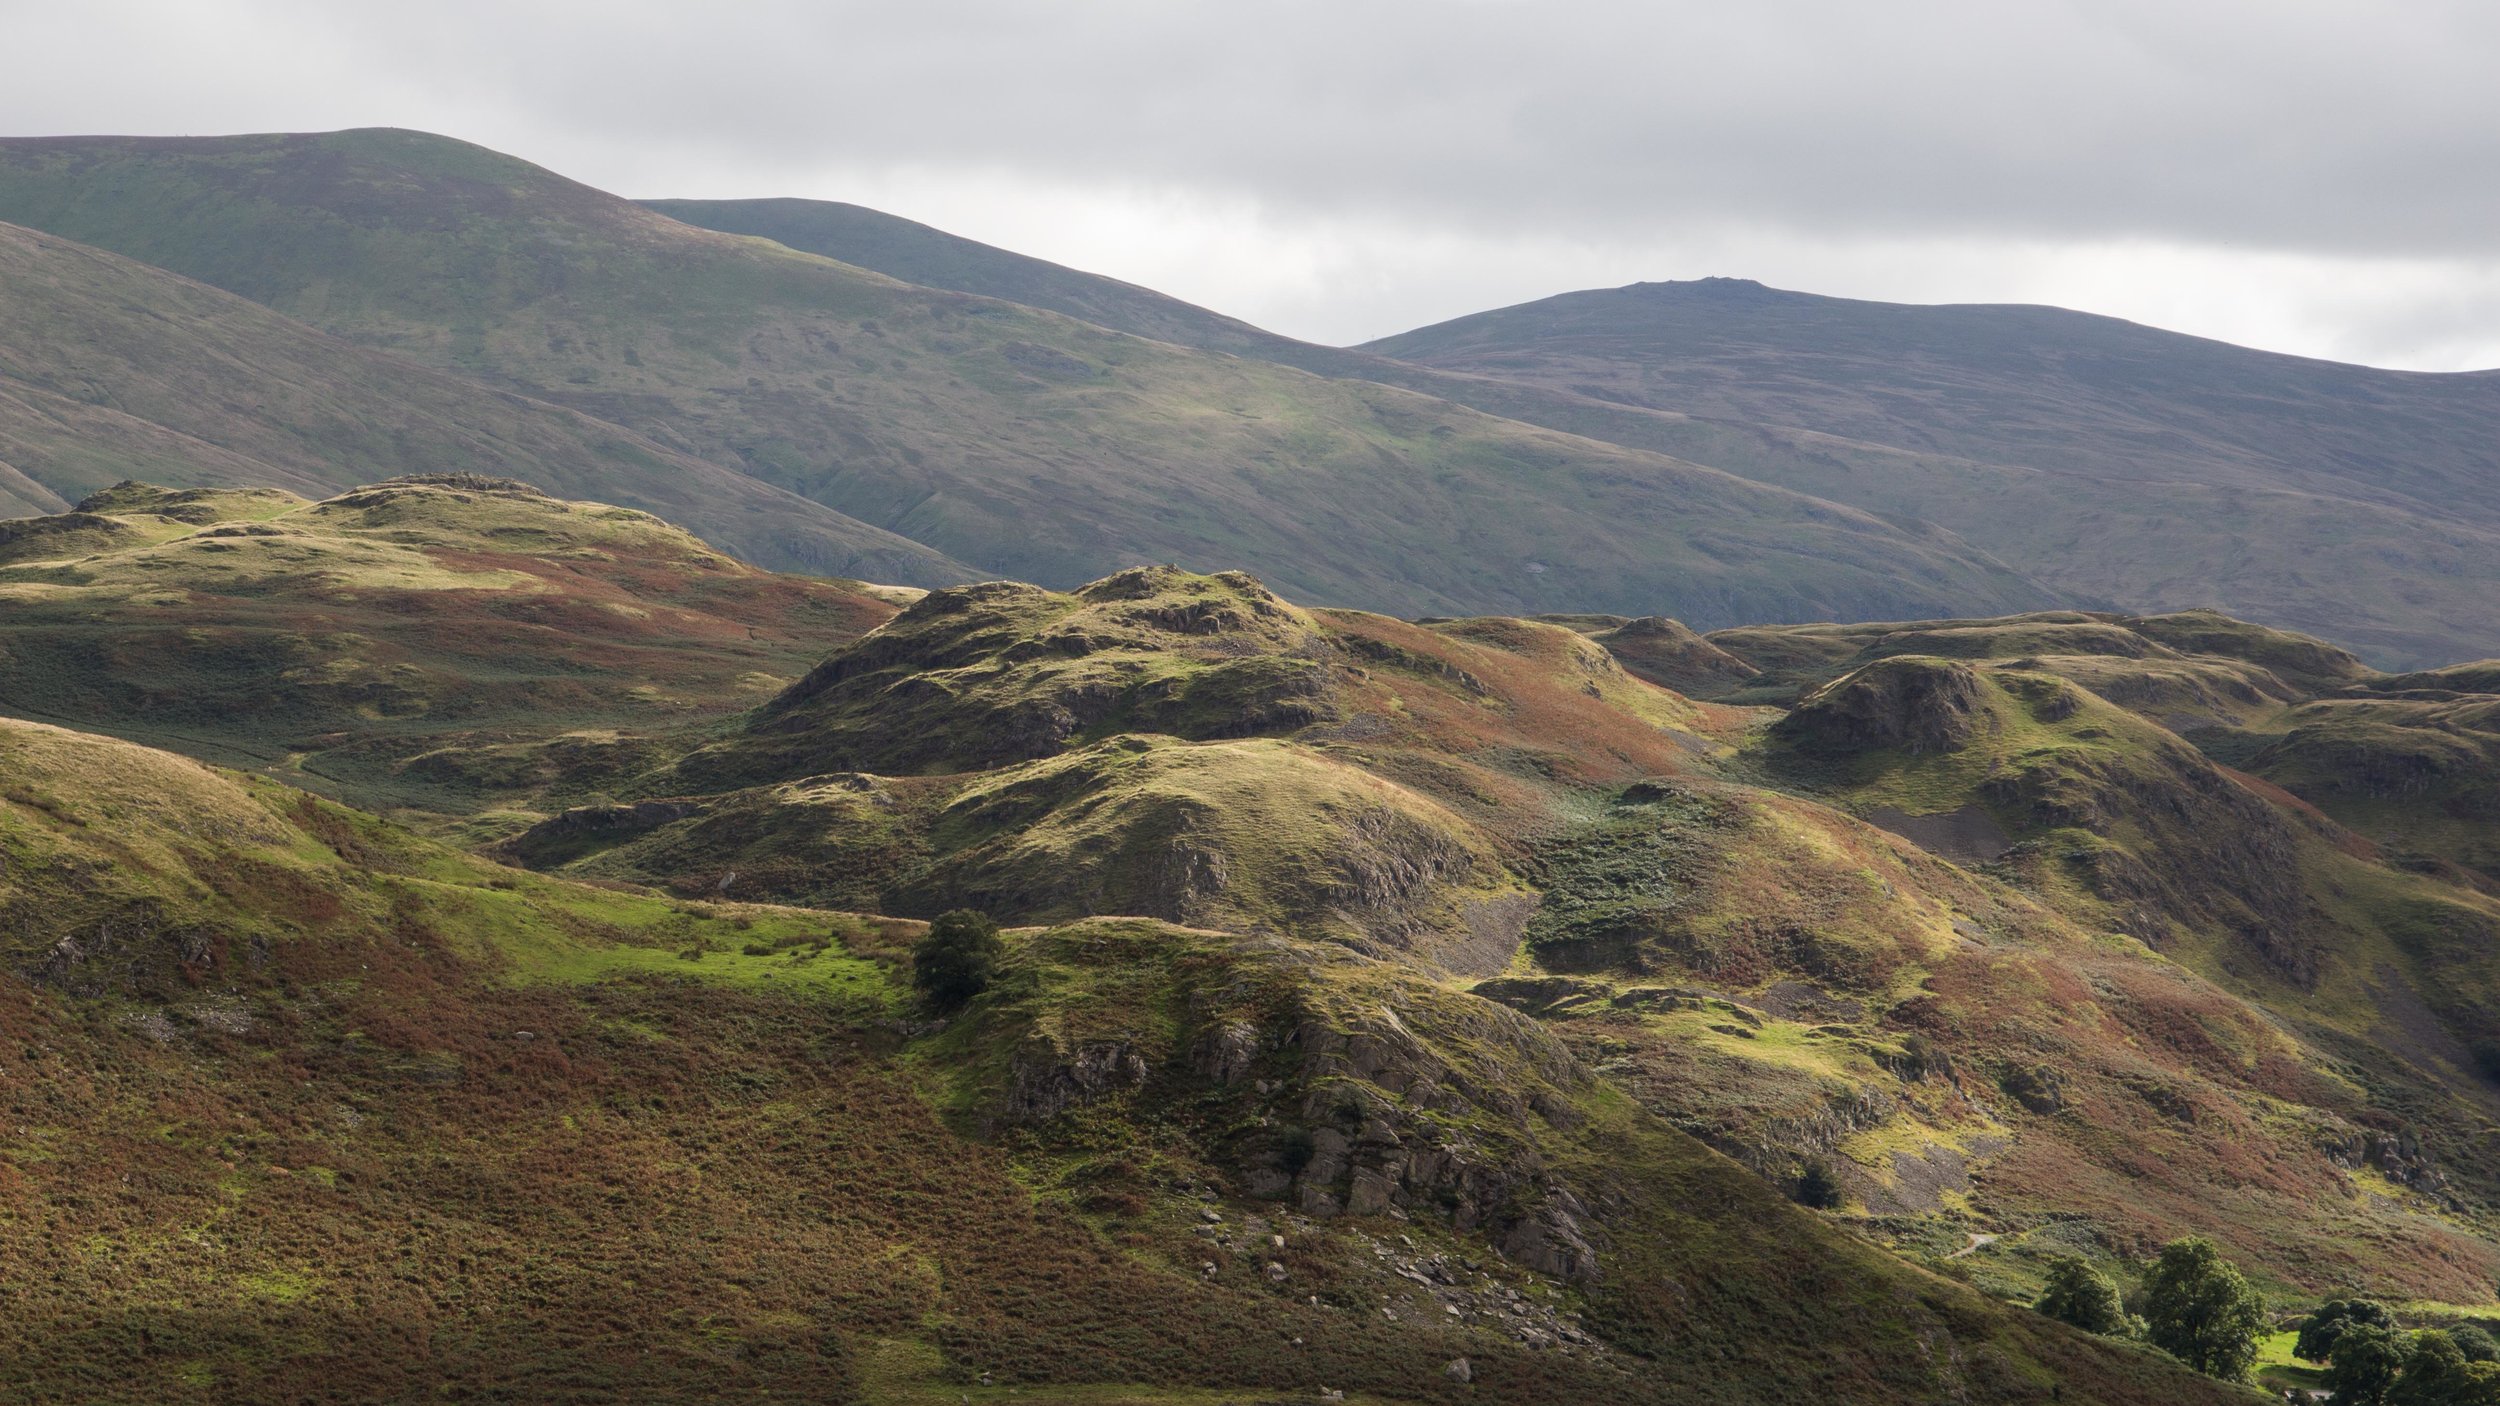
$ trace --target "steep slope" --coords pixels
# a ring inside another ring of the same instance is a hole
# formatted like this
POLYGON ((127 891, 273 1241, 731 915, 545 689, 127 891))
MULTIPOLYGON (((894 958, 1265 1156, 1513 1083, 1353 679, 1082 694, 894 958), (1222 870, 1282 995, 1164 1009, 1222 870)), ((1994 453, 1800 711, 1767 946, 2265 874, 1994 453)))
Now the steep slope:
POLYGON ((678 728, 768 696, 826 652, 880 624, 897 607, 857 584, 767 573, 737 562, 644 512, 552 499, 518 483, 464 475, 398 480, 312 503, 277 490, 169 490, 128 483, 90 497, 73 513, 0 523, 0 711, 118 733, 222 760, 282 767, 295 780, 370 804, 467 813, 491 804, 521 804, 578 771, 598 786, 639 747, 632 734, 678 728), (494 760, 525 742, 538 743, 526 762, 494 760))
POLYGON ((1657 456, 1523 426, 1373 383, 1328 380, 1141 340, 1011 304, 912 287, 780 246, 701 231, 490 152, 419 134, 370 130, 316 137, 19 140, 0 147, 0 215, 105 246, 242 294, 361 343, 528 390, 728 464, 1002 575, 1068 586, 1149 556, 1210 568, 1250 566, 1301 598, 1397 610, 1662 609, 1697 624, 2027 608, 2048 603, 2040 589, 1944 533, 1856 512, 1657 456))
POLYGON ((2492 445, 2500 440, 2500 376, 2394 373, 2262 353, 2057 309, 1977 306, 1912 307, 1815 297, 1722 278, 1569 294, 1403 334, 1363 348, 1446 370, 1500 376, 1634 406, 1833 436, 1819 464, 1796 443, 1688 451, 1703 462, 1879 511, 1915 514, 1943 523, 2064 588, 2147 610, 2201 604, 2354 642, 2387 662, 2435 662, 2493 650, 2500 628, 2489 607, 2500 502, 2492 445), (1890 456, 1860 454, 1863 443, 1890 447, 1890 456))
POLYGON ((975 573, 924 547, 612 425, 337 341, 247 301, 108 253, 23 228, 0 225, 0 315, 11 331, 0 357, 0 483, 28 511, 49 513, 121 479, 146 479, 180 486, 277 487, 316 497, 394 474, 468 472, 525 477, 548 488, 666 514, 730 550, 774 566, 918 584, 951 584, 975 573))
POLYGON ((986 1386, 1147 1404, 1347 1388, 1372 1401, 2025 1401, 2053 1379, 2063 1400, 2142 1404, 2230 1398, 2151 1354, 2083 1338, 1898 1264, 1791 1209, 1744 1172, 1609 1096, 1549 1035, 1496 1006, 1338 952, 1126 921, 1016 934, 997 989, 941 1032, 904 1022, 907 924, 800 910, 673 903, 497 870, 304 795, 104 738, 0 722, 0 999, 13 1039, 1 1073, 1 1349, 30 1399, 365 1401, 418 1394, 693 1401, 736 1395, 935 1402, 986 1386))

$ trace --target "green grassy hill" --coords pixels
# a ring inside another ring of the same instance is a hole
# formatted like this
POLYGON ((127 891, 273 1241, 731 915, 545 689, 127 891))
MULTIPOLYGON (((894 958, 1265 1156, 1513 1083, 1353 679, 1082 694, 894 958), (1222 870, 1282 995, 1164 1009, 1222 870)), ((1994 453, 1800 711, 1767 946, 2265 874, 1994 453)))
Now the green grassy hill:
POLYGON ((2199 604, 2352 642, 2383 663, 2417 665, 2488 653, 2500 642, 2491 565, 2500 509, 2490 445, 2500 436, 2500 378, 2484 373, 2441 376, 2383 371, 2263 353, 2053 308, 1895 305, 1816 297, 1720 278, 1573 293, 1420 329, 1360 349, 1442 370, 1502 378, 1636 408, 1680 412, 1722 424, 1721 445, 1682 451, 1703 463, 1870 509, 1936 520, 2064 590, 2153 611, 2199 604))
POLYGON ((750 568, 641 511, 554 499, 512 481, 441 475, 383 483, 312 503, 279 490, 162 489, 127 483, 85 499, 76 513, 0 522, 0 710, 79 725, 222 761, 276 768, 293 781, 375 808, 409 807, 455 815, 605 787, 647 744, 636 740, 766 699, 830 650, 890 617, 897 592, 750 568))
POLYGON ((1144 558, 1255 570, 1297 598, 1399 611, 1662 610, 1698 624, 2020 609, 2049 603, 2032 583, 1936 529, 1872 516, 1662 457, 1505 421, 1410 392, 1145 341, 1014 304, 911 286, 771 243, 702 231, 479 148, 409 132, 369 131, 305 137, 26 140, 0 144, 0 216, 108 248, 251 298, 355 342, 552 400, 749 473, 997 574, 1065 588, 1144 558))
POLYGON ((730 550, 773 566, 917 584, 948 584, 971 578, 971 570, 918 545, 703 460, 582 414, 343 343, 243 299, 53 235, 0 225, 0 314, 11 330, 0 365, 0 511, 53 512, 125 478, 193 487, 277 487, 315 498, 397 474, 469 472, 525 478, 553 490, 663 513, 730 550))
POLYGON ((939 1027, 908 1019, 906 924, 819 911, 683 902, 538 878, 470 859, 288 788, 82 733, 0 722, 0 998, 12 1039, 1 1073, 1 1347, 27 1400, 380 1400, 411 1394, 543 1399, 1186 1402, 1347 1392, 1357 1401, 2007 1401, 2166 1402, 2237 1399, 2148 1353, 2087 1339, 1901 1264, 1796 1210, 1747 1173, 1614 1095, 1533 1022, 1399 967, 1299 943, 1112 919, 1012 934, 1002 980, 963 1017, 939 1027))

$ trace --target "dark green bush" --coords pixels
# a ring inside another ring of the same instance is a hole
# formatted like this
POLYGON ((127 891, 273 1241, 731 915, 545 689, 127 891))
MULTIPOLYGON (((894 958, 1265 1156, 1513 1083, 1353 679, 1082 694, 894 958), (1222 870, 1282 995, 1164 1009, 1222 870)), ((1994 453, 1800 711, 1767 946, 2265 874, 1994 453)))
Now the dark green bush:
POLYGON ((939 916, 913 948, 913 984, 931 1006, 944 1012, 959 1009, 989 987, 1004 950, 995 921, 977 910, 958 909, 939 916))
POLYGON ((1805 1163, 1796 1187, 1795 1198, 1800 1204, 1817 1209, 1835 1209, 1843 1203, 1843 1192, 1827 1161, 1815 1157, 1805 1163))

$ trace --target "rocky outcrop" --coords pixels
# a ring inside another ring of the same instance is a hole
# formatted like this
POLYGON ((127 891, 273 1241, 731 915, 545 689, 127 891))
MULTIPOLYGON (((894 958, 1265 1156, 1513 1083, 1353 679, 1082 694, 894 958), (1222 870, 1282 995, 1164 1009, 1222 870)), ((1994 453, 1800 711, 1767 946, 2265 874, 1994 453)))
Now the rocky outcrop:
POLYGON ((1050 1039, 1033 1039, 1019 1049, 1010 1064, 1008 1086, 999 1111, 1000 1120, 1012 1124, 1040 1123, 1064 1112, 1143 1087, 1153 1070, 1144 1056, 1126 1041, 1093 1041, 1065 1047, 1050 1039))
POLYGON ((217 927, 174 919, 153 900, 120 904, 102 913, 73 914, 29 911, 0 912, 0 932, 12 947, 28 953, 18 961, 20 973, 29 981, 67 995, 84 998, 115 996, 162 1000, 190 991, 210 975, 259 968, 267 963, 271 949, 265 936, 238 937, 217 927))
POLYGON ((1900 657, 1872 663, 1813 693, 1775 727, 1776 733, 1802 750, 1820 753, 1851 753, 1878 750, 1898 750, 1916 754, 1958 751, 1994 723, 1985 710, 1986 690, 1977 673, 1967 664, 1923 657, 1900 657))
POLYGON ((1244 1184, 1253 1195, 1289 1201, 1313 1217, 1384 1215, 1444 1219, 1457 1231, 1481 1233, 1515 1263, 1558 1278, 1582 1283, 1599 1277, 1600 1251, 1591 1213, 1580 1193, 1557 1178, 1536 1149, 1536 1126, 1578 1123, 1567 1092, 1586 1078, 1552 1038, 1515 1013, 1487 1002, 1466 1002, 1464 1039, 1497 1050, 1506 1081, 1497 1085, 1456 1066, 1385 1005, 1347 1023, 1305 1012, 1290 1026, 1231 1023, 1211 1028, 1192 1050, 1193 1072, 1220 1085, 1237 1087, 1266 1064, 1288 1066, 1288 1078, 1270 1083, 1268 1126, 1238 1144, 1244 1184))
MULTIPOLYGON (((1575 1101, 1595 1087, 1568 1051, 1537 1023, 1501 1005, 1401 979, 1380 984, 1374 963, 1281 940, 1242 942, 1225 960, 1192 959, 1176 997, 1184 1011, 1178 1042, 1163 1048, 1125 1005, 1102 1024, 1082 1006, 1054 1010, 1022 1036, 989 1109, 992 1128, 1034 1127, 1092 1103, 1127 1097, 1205 1125, 1240 1194, 1288 1205, 1302 1216, 1429 1220, 1481 1238, 1517 1265, 1564 1280, 1587 1283, 1602 1275, 1601 1190, 1574 1184, 1546 1159, 1542 1146, 1584 1121, 1575 1101)), ((1109 960, 1110 947, 1088 948, 1072 940, 1063 958, 1109 960)), ((989 1019, 1020 1019, 1014 1006, 989 1019)))
POLYGON ((570 808, 497 845, 498 854, 520 864, 535 866, 559 862, 581 848, 617 843, 704 812, 706 803, 684 798, 609 805, 592 805, 570 808))

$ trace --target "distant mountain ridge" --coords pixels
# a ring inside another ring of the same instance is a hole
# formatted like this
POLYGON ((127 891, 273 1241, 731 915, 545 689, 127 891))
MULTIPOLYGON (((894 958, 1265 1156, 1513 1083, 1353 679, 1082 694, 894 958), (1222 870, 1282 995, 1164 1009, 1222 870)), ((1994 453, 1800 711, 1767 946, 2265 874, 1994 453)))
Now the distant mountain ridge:
POLYGON ((974 579, 974 568, 757 480, 575 411, 341 342, 251 302, 114 254, 9 224, 0 228, 0 422, 0 510, 52 512, 120 480, 148 477, 195 487, 276 487, 317 497, 396 473, 473 472, 526 477, 554 489, 656 512, 689 524, 717 545, 769 566, 930 586, 974 579))
POLYGON ((2438 377, 2303 361, 2047 307, 1901 307, 1787 293, 1737 278, 1572 293, 1343 350, 1296 341, 1144 289, 987 246, 872 210, 822 201, 661 201, 648 205, 704 227, 754 235, 921 283, 1029 303, 1144 336, 1417 391, 1496 415, 1684 459, 1882 513, 1940 522, 2056 586, 2069 606, 2102 602, 2145 611, 2208 605, 2337 638, 2399 668, 2500 651, 2500 534, 2491 511, 2500 492, 2500 372, 2438 377), (1918 373, 1920 335, 1966 353, 1959 364, 1918 373), (1743 341, 1753 323, 1784 350, 1776 354, 1743 341), (1938 383, 1927 391, 1883 381, 1918 374, 1938 383), (2375 417, 2339 431, 2337 415, 2375 417))
POLYGON ((1597 608, 1676 615, 1700 624, 2006 611, 2056 604, 2036 583, 1929 525, 1864 513, 1660 456, 1500 419, 1366 380, 1329 379, 1107 331, 1053 312, 905 283, 773 243, 697 229, 510 158, 422 133, 366 132, 195 140, 53 139, 0 143, 0 212, 242 294, 352 341, 561 404, 784 488, 993 574, 1069 586, 1145 559, 1256 570, 1301 598, 1410 613, 1597 608))
POLYGON ((2054 307, 1892 305, 1788 292, 1730 278, 1577 292, 1451 321, 1368 344, 1364 350, 1454 372, 1500 377, 1608 401, 1890 446, 1904 457, 1864 464, 1839 447, 1824 460, 1711 459, 1735 471, 1866 507, 1939 521, 2059 584, 2143 609, 2203 603, 2334 637, 2396 664, 2423 664, 2500 647, 2500 373, 2402 373, 2266 353, 2054 307))

